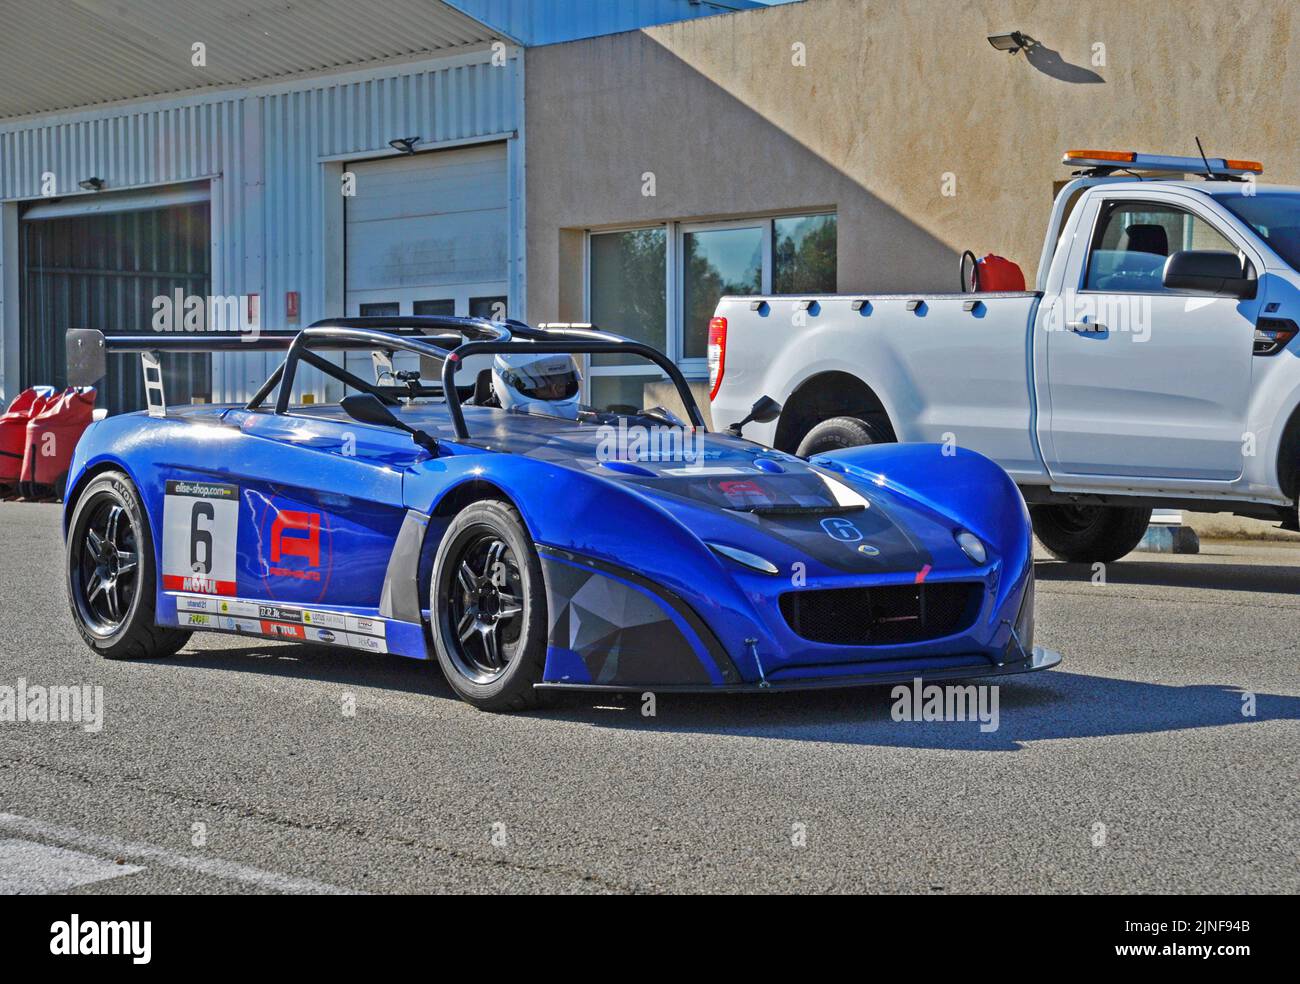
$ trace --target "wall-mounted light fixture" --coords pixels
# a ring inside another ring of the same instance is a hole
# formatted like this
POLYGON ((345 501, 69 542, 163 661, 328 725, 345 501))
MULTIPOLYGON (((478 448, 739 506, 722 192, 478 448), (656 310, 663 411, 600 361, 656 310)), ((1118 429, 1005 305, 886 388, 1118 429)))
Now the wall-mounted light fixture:
POLYGON ((1013 31, 1009 33, 988 36, 987 39, 991 46, 1000 51, 1006 51, 1013 54, 1023 49, 1030 47, 1033 40, 1020 31, 1013 31))
POLYGON ((105 186, 105 181, 101 178, 92 176, 79 182, 79 187, 84 190, 89 191, 101 191, 105 186))
POLYGON ((412 137, 397 138, 389 141, 389 146, 401 153, 406 154, 414 154, 414 145, 422 139, 418 136, 410 136, 412 137))

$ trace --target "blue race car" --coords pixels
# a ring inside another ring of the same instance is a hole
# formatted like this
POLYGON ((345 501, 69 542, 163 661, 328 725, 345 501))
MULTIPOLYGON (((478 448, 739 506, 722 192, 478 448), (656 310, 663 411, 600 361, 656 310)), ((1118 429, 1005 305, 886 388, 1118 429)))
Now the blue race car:
MULTIPOLYGON (((1034 598, 1031 527, 1021 493, 998 465, 973 452, 927 444, 854 447, 804 460, 727 434, 709 433, 684 377, 667 357, 649 346, 592 328, 533 328, 518 322, 422 317, 336 320, 289 334, 115 336, 87 330, 69 332, 69 376, 86 383, 103 375, 106 352, 136 352, 143 360, 148 411, 105 418, 85 432, 70 468, 64 519, 68 593, 77 628, 91 648, 109 658, 165 657, 176 653, 195 630, 241 633, 436 660, 457 694, 480 709, 521 710, 556 690, 744 691, 978 677, 1050 668, 1060 656, 1033 646, 1034 598), (648 359, 672 382, 687 420, 664 408, 575 409, 573 419, 500 407, 487 369, 462 386, 476 362, 554 354, 648 359), (285 359, 247 405, 166 406, 160 352, 285 350, 285 359), (315 369, 343 395, 337 402, 290 405, 302 367, 315 369), (368 353, 375 372, 365 380, 352 371, 368 353)), ((764 398, 750 416, 764 421, 780 408, 764 398)))

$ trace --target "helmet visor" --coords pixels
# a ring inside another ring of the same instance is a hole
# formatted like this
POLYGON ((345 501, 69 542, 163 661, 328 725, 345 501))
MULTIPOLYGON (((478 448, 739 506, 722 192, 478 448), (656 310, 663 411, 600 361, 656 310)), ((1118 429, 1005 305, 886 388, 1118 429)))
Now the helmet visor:
POLYGON ((574 398, 579 393, 580 377, 572 358, 566 356, 555 359, 548 359, 510 368, 502 374, 506 383, 527 399, 542 401, 560 401, 574 398))

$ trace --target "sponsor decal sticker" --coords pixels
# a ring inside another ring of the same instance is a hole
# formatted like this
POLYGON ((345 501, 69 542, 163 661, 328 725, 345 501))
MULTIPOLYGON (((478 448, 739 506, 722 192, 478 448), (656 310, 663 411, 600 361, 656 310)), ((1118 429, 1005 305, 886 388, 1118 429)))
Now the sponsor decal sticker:
POLYGON ((346 626, 349 632, 383 637, 385 633, 385 623, 381 620, 349 615, 346 618, 346 626))
POLYGON ((289 510, 278 510, 272 523, 271 532, 271 565, 269 572, 272 576, 297 578, 302 580, 319 581, 321 554, 320 540, 321 516, 317 513, 289 510), (287 559, 291 556, 302 560, 305 568, 299 565, 289 566, 287 559))
POLYGON ((273 637, 288 638, 301 640, 305 639, 304 627, 299 624, 290 624, 261 620, 260 625, 262 634, 273 637))
POLYGON ((841 517, 825 517, 820 524, 825 533, 833 539, 847 543, 863 540, 862 532, 849 520, 841 517))
POLYGON ((258 543, 255 564, 261 568, 267 598, 300 604, 317 602, 325 597, 332 572, 332 532, 329 515, 288 500, 264 499, 256 521, 258 543))
POLYGON ((177 623, 182 626, 204 627, 218 630, 352 647, 386 654, 386 619, 260 603, 234 598, 214 598, 197 595, 176 595, 177 623))
POLYGON ((261 619, 285 622, 297 622, 303 620, 301 611, 274 606, 260 605, 258 609, 257 616, 261 619))
POLYGON ((236 591, 236 556, 238 525, 238 486, 196 481, 166 481, 164 498, 162 579, 164 589, 211 595, 234 595, 236 591))
POLYGON ((254 603, 237 600, 229 600, 221 599, 216 602, 218 612, 223 615, 255 618, 260 615, 260 606, 254 603))
POLYGON ((254 634, 261 634, 261 621, 235 617, 221 617, 221 628, 227 631, 254 634))
POLYGON ((346 617, 339 613, 312 611, 302 611, 302 618, 303 624, 341 630, 346 628, 346 617))
POLYGON ((381 653, 387 653, 386 643, 383 639, 374 636, 348 633, 347 637, 348 643, 351 647, 381 653))

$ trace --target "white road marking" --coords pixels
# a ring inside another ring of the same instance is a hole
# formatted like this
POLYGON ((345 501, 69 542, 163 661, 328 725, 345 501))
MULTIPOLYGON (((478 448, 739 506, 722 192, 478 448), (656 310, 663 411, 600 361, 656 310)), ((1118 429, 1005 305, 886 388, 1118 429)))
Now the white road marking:
POLYGON ((134 865, 120 865, 103 858, 64 848, 18 839, 0 839, 0 895, 62 894, 72 888, 136 873, 145 869, 134 865))
POLYGON ((54 841, 101 855, 136 859, 167 867, 254 886, 285 894, 359 894, 350 889, 308 879, 284 875, 229 861, 182 854, 147 843, 118 841, 114 838, 0 812, 0 829, 24 836, 54 841))

